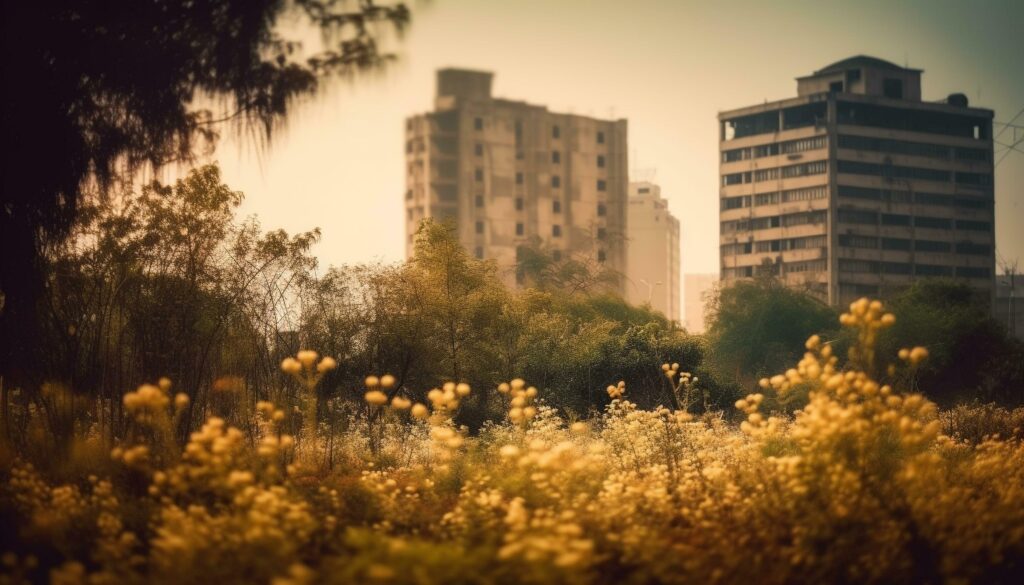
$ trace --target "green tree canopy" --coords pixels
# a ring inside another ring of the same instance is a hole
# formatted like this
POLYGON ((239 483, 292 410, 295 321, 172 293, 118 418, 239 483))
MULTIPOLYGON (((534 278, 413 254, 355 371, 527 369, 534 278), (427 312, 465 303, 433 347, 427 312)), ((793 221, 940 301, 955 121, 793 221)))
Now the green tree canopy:
POLYGON ((749 281, 740 281, 719 290, 709 301, 709 325, 707 331, 710 367, 722 377, 733 379, 750 388, 762 376, 785 370, 803 354, 805 341, 812 335, 837 329, 838 315, 836 311, 807 294, 787 287, 772 276, 763 276, 749 281))

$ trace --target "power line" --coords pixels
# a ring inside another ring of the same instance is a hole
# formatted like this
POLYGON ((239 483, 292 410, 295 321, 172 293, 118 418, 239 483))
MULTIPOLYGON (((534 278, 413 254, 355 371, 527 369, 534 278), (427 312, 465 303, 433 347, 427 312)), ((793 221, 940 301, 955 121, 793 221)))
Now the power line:
POLYGON ((1015 144, 1009 144, 998 141, 993 141, 998 145, 1004 147, 1009 150, 1016 150, 1019 152, 1024 153, 1024 150, 1020 150, 1016 148, 1015 144))
POLYGON ((1024 113, 1024 108, 1023 108, 1012 118, 1011 118, 1009 122, 1005 124, 1001 130, 996 134, 995 139, 1002 135, 1003 132, 1012 125, 1014 121, 1024 113))
POLYGON ((1000 158, 996 162, 993 168, 998 167, 999 164, 1009 155, 1011 151, 1017 151, 1016 146, 1022 142, 1024 142, 1024 136, 1023 136, 1011 144, 1005 145, 1007 149, 1000 158))

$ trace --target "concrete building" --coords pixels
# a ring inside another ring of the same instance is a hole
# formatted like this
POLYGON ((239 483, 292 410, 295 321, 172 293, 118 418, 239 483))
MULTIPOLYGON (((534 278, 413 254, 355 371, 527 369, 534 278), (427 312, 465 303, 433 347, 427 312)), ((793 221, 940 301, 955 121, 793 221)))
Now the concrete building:
POLYGON ((675 321, 680 321, 680 245, 679 222, 668 210, 668 202, 660 196, 660 186, 648 182, 629 183, 629 195, 627 217, 627 260, 626 299, 633 304, 649 303, 668 318, 675 321))
POLYGON ((718 274, 685 274, 684 279, 684 305, 685 317, 683 323, 684 328, 691 333, 704 333, 706 329, 705 314, 705 304, 719 282, 718 274))
POLYGON ((496 260, 506 284, 516 285, 515 267, 518 247, 538 238, 556 259, 583 258, 602 263, 618 276, 617 290, 624 293, 627 180, 627 121, 607 120, 550 112, 543 106, 492 97, 492 73, 457 69, 438 70, 434 111, 408 118, 406 136, 407 168, 406 215, 407 258, 413 255, 414 234, 423 218, 454 223, 463 246, 477 257, 496 260))
POLYGON ((969 107, 966 96, 956 93, 940 101, 921 101, 921 70, 904 68, 876 58, 860 56, 839 61, 797 81, 797 97, 720 113, 720 252, 722 279, 726 282, 768 271, 795 287, 805 288, 830 304, 843 304, 865 295, 883 297, 919 277, 946 277, 963 279, 993 295, 995 281, 992 110, 969 107))

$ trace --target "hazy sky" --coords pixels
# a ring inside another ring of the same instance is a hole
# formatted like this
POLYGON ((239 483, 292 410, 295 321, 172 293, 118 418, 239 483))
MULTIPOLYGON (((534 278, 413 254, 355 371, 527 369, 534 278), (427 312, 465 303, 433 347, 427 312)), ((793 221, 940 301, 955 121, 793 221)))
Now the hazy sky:
MULTIPOLYGON (((1024 0, 990 1, 750 2, 698 2, 637 0, 435 0, 412 4, 414 23, 396 48, 400 59, 383 74, 333 86, 319 97, 296 108, 286 128, 259 157, 246 139, 225 139, 216 153, 229 185, 246 193, 243 214, 257 214, 265 227, 298 232, 320 226, 324 236, 317 249, 322 265, 403 259, 404 117, 432 109, 435 69, 452 66, 494 71, 494 95, 546 105, 552 110, 604 117, 623 117, 629 120, 630 165, 634 178, 649 178, 660 184, 674 214, 681 219, 683 273, 718 272, 718 188, 717 111, 796 96, 795 78, 851 55, 866 54, 924 70, 923 98, 936 101, 955 91, 967 94, 972 105, 995 109, 995 120, 1006 123, 1024 108, 1024 0)), ((996 187, 997 249, 1003 257, 1024 259, 1024 154, 996 145, 996 187)), ((997 140, 1006 144, 1024 137, 1024 113, 997 140)))

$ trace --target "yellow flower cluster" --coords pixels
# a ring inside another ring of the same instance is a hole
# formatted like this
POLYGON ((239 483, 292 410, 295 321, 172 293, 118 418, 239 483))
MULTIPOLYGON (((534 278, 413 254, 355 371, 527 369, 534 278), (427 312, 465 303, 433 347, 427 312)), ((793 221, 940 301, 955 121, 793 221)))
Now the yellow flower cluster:
POLYGON ((498 392, 509 397, 509 405, 508 418, 513 424, 525 426, 538 415, 538 408, 533 404, 539 392, 534 386, 527 387, 524 380, 517 378, 508 383, 501 383, 498 387, 498 392))
MULTIPOLYGON (((364 400, 351 400, 336 423, 338 435, 295 438, 287 432, 291 408, 258 401, 250 424, 231 425, 236 418, 209 417, 181 449, 167 447, 159 432, 174 415, 168 385, 143 386, 124 401, 134 427, 130 437, 113 449, 120 462, 110 479, 69 480, 47 476, 21 461, 0 474, 0 511, 14 523, 16 549, 0 552, 4 574, 48 577, 54 583, 268 582, 273 584, 418 582, 618 583, 1010 582, 1024 556, 1024 410, 966 407, 941 412, 922 396, 874 378, 876 360, 896 358, 895 366, 911 372, 927 360, 925 348, 910 348, 896 356, 876 356, 877 334, 895 321, 881 303, 861 299, 841 320, 857 334, 855 346, 844 360, 818 335, 808 339, 804 356, 792 369, 760 381, 761 389, 734 403, 737 411, 693 416, 687 412, 698 380, 671 363, 661 369, 676 389, 677 408, 642 409, 625 398, 625 383, 609 386, 610 404, 584 421, 545 405, 535 389, 519 379, 497 386, 508 420, 486 424, 475 435, 456 423, 459 407, 471 393, 469 385, 449 382, 426 393, 428 406, 396 394, 393 376, 367 377, 364 400), (807 404, 791 416, 770 410, 776 395, 806 391, 807 404)), ((331 369, 313 352, 301 352, 281 369, 307 380, 331 369)))

